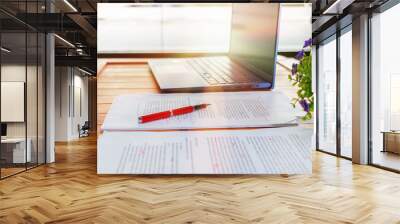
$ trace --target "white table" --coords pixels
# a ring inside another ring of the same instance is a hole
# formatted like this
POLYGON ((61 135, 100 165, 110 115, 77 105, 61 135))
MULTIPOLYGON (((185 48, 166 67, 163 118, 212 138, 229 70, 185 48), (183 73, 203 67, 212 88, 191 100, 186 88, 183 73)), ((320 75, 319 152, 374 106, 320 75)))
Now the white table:
POLYGON ((32 142, 30 138, 27 138, 26 141, 28 143, 25 152, 25 147, 26 143, 25 142, 25 138, 4 138, 6 139, 1 139, 2 148, 2 152, 10 149, 8 147, 13 147, 12 150, 12 154, 13 160, 12 158, 12 163, 20 163, 31 162, 31 156, 32 158, 31 149, 32 142), (6 149, 3 149, 3 147, 7 147, 6 149))

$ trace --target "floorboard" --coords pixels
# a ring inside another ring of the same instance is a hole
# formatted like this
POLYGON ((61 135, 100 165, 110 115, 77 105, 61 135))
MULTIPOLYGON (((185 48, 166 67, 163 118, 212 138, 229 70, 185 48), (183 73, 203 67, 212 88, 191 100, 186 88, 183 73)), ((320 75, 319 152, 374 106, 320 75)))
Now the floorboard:
MULTIPOLYGON (((313 175, 233 175, 227 176, 207 175, 163 176, 111 175, 99 176, 96 172, 96 135, 65 143, 56 143, 56 163, 42 166, 0 181, 0 223, 156 223, 312 223, 400 223, 400 175, 369 166, 356 165, 347 160, 317 152, 313 152, 313 175)), ((157 92, 151 86, 147 89, 123 89, 116 92, 113 85, 100 85, 104 77, 99 77, 99 101, 102 111, 99 111, 99 124, 101 124, 109 104, 117 93, 134 91, 157 92)), ((131 69, 123 65, 115 71, 119 77, 131 73, 131 69)), ((291 89, 285 86, 285 77, 279 77, 281 88, 291 89)), ((138 68, 139 73, 147 77, 145 68, 138 68)), ((104 65, 104 61, 99 60, 99 65, 104 65)), ((111 81, 121 82, 120 78, 111 81)))
POLYGON ((400 223, 400 176, 394 173, 368 166, 354 165, 349 161, 318 152, 313 153, 313 175, 268 175, 253 176, 241 175, 219 176, 214 175, 200 176, 193 175, 177 176, 150 176, 118 175, 100 176, 96 174, 96 135, 67 143, 56 143, 56 163, 42 166, 0 181, 0 223, 166 223, 400 223))

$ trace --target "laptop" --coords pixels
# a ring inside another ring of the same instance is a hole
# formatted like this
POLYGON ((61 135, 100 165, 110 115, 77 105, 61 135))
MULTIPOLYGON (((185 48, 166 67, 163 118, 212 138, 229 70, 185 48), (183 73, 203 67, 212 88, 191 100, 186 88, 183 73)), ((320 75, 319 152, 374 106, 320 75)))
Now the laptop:
POLYGON ((274 86, 278 36, 279 12, 279 3, 234 3, 232 6, 232 13, 231 36, 229 52, 219 56, 176 58, 153 59, 149 60, 149 65, 161 92, 192 92, 215 91, 265 90, 271 90, 274 86))

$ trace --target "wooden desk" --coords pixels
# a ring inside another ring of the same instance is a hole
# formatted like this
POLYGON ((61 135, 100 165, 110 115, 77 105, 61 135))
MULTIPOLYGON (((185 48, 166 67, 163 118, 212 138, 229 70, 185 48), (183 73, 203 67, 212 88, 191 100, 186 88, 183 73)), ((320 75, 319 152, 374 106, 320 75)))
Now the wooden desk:
MULTIPOLYGON (((137 93, 158 93, 160 92, 154 79, 147 63, 147 59, 133 59, 119 58, 117 59, 98 59, 97 91, 97 131, 98 135, 101 134, 101 127, 105 117, 115 97, 122 94, 137 93)), ((276 87, 290 97, 295 96, 296 89, 292 87, 287 79, 287 75, 291 72, 278 64, 277 68, 276 87)))
POLYGON ((27 145, 25 142, 25 138, 7 138, 5 139, 1 139, 2 149, 2 159, 3 159, 7 162, 5 163, 16 164, 25 164, 25 159, 26 160, 28 160, 26 162, 31 162, 31 155, 32 157, 31 150, 32 142, 30 138, 26 139, 27 145), (27 146, 25 152, 25 145, 27 146))
POLYGON ((400 132, 398 131, 385 131, 381 132, 383 135, 383 148, 382 152, 390 152, 398 154, 400 154, 400 132))
POLYGON ((97 84, 97 133, 101 133, 101 126, 108 111, 115 97, 122 94, 137 93, 157 93, 159 90, 148 66, 146 60, 128 60, 126 61, 108 61, 98 69, 97 84))

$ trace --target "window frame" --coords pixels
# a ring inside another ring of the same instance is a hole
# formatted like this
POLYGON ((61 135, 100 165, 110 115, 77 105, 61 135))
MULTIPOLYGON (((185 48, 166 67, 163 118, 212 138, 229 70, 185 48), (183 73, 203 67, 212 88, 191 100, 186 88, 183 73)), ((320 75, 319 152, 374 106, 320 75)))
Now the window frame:
POLYGON ((353 158, 342 155, 341 150, 341 119, 340 115, 341 111, 340 105, 341 101, 340 91, 341 77, 341 67, 340 62, 341 58, 340 51, 340 41, 341 36, 352 30, 352 22, 340 29, 336 30, 336 32, 324 38, 319 40, 316 44, 316 94, 315 92, 316 98, 316 108, 315 112, 316 118, 316 151, 322 152, 331 155, 346 159, 347 160, 351 160, 353 158), (332 41, 336 41, 336 58, 335 62, 336 66, 336 152, 334 153, 325 150, 320 148, 319 137, 320 136, 319 131, 319 109, 320 111, 319 102, 319 88, 320 84, 319 63, 320 60, 319 49, 321 45, 332 41))
POLYGON ((368 93, 368 106, 367 104, 368 109, 367 113, 368 119, 368 151, 367 153, 368 165, 379 168, 385 170, 397 173, 400 173, 400 170, 377 164, 373 162, 373 155, 374 151, 373 146, 373 138, 372 121, 373 117, 372 108, 372 96, 373 92, 372 83, 372 55, 373 51, 372 46, 372 19, 374 18, 374 14, 381 14, 395 6, 399 4, 400 2, 399 0, 389 0, 381 5, 373 9, 368 11, 368 29, 367 33, 368 45, 368 52, 367 56, 368 64, 367 75, 368 81, 368 85, 367 89, 368 93))
MULTIPOLYGON (((17 18, 5 10, 0 5, 0 12, 4 13, 17 22, 21 23, 23 28, 19 31, 15 31, 0 30, 0 46, 2 39, 2 33, 13 33, 18 32, 24 35, 25 47, 24 51, 25 51, 25 84, 24 91, 25 89, 24 98, 24 125, 25 155, 25 164, 24 169, 5 176, 2 172, 2 168, 0 165, 0 180, 2 180, 38 167, 47 163, 47 86, 47 33, 37 29, 17 18), (36 132, 36 136, 32 136, 37 139, 36 149, 31 149, 32 151, 36 150, 36 162, 28 164, 27 160, 28 134, 28 114, 27 105, 28 63, 28 34, 33 34, 36 38, 35 45, 36 57, 34 61, 34 64, 36 68, 33 74, 36 74, 36 91, 33 93, 36 98, 36 122, 34 122, 36 132), (39 52, 44 53, 41 56, 44 61, 41 73, 44 91, 41 95, 45 97, 42 100, 43 117, 39 117, 39 83, 38 79, 39 73, 39 52), (43 142, 42 149, 43 155, 41 155, 43 162, 39 162, 39 119, 43 124, 43 142), (41 45, 43 49, 39 49, 39 41, 41 41, 41 45), (42 35, 42 39, 38 37, 42 35)), ((44 2, 41 0, 34 0, 30 2, 36 4, 36 13, 39 13, 39 2, 44 2)), ((0 53, 0 83, 2 79, 2 75, 1 71, 3 59, 0 53)), ((28 1, 27 0, 21 2, 25 3, 25 17, 27 14, 27 5, 28 1)), ((0 143, 0 158, 1 156, 2 148, 0 143)), ((48 9, 46 6, 46 13, 48 9)), ((1 22, 0 27, 1 29, 1 22)))

